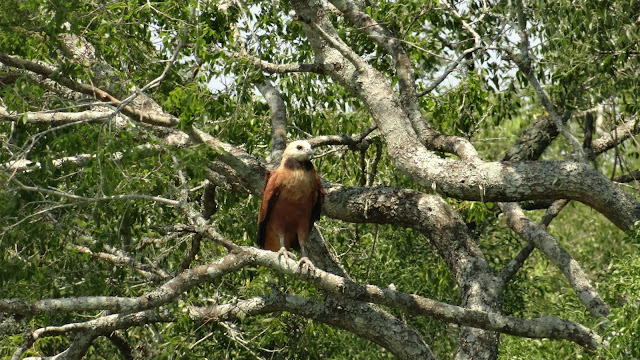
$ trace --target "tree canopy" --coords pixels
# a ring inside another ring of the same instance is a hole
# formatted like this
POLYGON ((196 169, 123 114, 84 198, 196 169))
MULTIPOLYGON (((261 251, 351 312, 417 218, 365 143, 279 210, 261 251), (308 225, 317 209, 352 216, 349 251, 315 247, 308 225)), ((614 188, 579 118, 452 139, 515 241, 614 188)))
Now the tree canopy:
POLYGON ((639 170, 640 1, 375 1, 371 0, 273 1, 3 0, 0 9, 0 357, 13 359, 162 358, 305 359, 309 358, 492 359, 578 358, 640 358, 639 170), (307 139, 315 149, 315 164, 327 193, 322 216, 305 247, 313 266, 256 247, 257 215, 266 172, 275 168, 288 141, 307 139))

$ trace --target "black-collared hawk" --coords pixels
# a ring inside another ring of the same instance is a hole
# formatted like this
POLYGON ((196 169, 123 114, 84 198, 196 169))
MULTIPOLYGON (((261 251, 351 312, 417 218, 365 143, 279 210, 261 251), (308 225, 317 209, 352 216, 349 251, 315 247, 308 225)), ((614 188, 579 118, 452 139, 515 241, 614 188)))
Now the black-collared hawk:
POLYGON ((304 244, 308 239, 315 221, 319 220, 324 201, 325 193, 318 175, 312 162, 313 152, 310 144, 306 141, 299 140, 291 142, 286 148, 279 166, 275 171, 267 172, 263 196, 258 218, 258 244, 261 248, 282 253, 287 256, 286 250, 292 248, 297 250, 302 248, 302 252, 304 257, 304 244))

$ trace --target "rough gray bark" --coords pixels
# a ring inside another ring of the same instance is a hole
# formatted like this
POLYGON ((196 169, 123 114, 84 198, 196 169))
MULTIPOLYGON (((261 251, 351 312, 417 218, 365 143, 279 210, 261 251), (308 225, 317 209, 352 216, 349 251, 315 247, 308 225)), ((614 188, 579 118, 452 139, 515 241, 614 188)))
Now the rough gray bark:
MULTIPOLYGON (((170 322, 174 316, 164 310, 158 313, 150 308, 159 308, 172 302, 176 293, 181 293, 199 284, 248 265, 260 265, 312 284, 326 291, 358 302, 344 303, 355 312, 353 320, 363 317, 371 321, 342 325, 354 331, 364 331, 373 336, 401 358, 415 358, 417 347, 406 350, 401 350, 408 345, 406 336, 402 341, 394 340, 393 333, 405 333, 400 321, 392 317, 386 319, 392 323, 381 322, 377 316, 372 318, 369 311, 363 313, 358 301, 371 302, 401 309, 412 313, 431 316, 449 322, 522 336, 570 340, 590 348, 598 348, 600 337, 584 326, 568 321, 550 317, 527 319, 505 316, 494 312, 470 309, 439 302, 416 295, 370 285, 364 285, 317 268, 302 266, 294 259, 286 259, 276 253, 251 247, 234 246, 232 251, 214 264, 204 265, 188 270, 157 288, 137 298, 107 297, 85 297, 60 300, 55 299, 32 302, 23 301, 17 302, 3 301, 1 311, 12 314, 29 315, 51 312, 62 312, 100 310, 120 311, 120 314, 106 315, 94 320, 38 330, 32 336, 33 341, 41 336, 93 330, 99 335, 121 328, 149 322, 170 322), (388 333, 380 330, 392 324, 393 332, 388 333), (373 325, 376 331, 365 330, 373 325), (386 340, 381 340, 381 336, 386 336, 386 340)), ((233 320, 241 313, 246 315, 285 310, 291 300, 300 301, 290 296, 273 295, 265 297, 216 306, 215 311, 191 308, 192 316, 203 317, 207 314, 233 320)), ((231 243, 212 229, 204 226, 199 230, 200 234, 216 242, 231 243)), ((332 320, 346 315, 328 301, 319 306, 325 311, 332 311, 332 320)))

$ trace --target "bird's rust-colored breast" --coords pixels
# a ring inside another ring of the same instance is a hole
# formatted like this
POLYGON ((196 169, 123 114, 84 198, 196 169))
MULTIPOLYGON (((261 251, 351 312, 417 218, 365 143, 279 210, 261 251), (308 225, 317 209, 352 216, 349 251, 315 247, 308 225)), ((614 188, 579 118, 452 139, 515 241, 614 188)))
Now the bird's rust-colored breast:
POLYGON ((325 194, 318 176, 310 161, 300 163, 294 160, 287 160, 277 169, 267 176, 259 215, 258 244, 265 249, 274 250, 279 249, 279 237, 284 237, 286 247, 301 245, 306 241, 313 224, 319 217, 325 194))

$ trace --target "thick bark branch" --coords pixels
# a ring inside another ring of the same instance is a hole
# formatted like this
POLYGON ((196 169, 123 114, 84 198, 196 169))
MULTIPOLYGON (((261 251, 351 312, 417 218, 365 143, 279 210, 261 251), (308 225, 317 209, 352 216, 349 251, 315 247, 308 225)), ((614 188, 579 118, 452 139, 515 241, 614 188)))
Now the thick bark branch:
POLYGON ((279 292, 274 292, 268 295, 242 301, 232 304, 226 304, 204 308, 190 307, 190 315, 194 320, 207 321, 242 321, 245 317, 275 312, 285 311, 318 321, 359 335, 393 352, 396 357, 402 359, 435 359, 434 355, 419 337, 405 338, 402 346, 393 343, 395 336, 389 336, 389 330, 404 326, 400 320, 390 316, 381 321, 367 312, 363 312, 360 304, 353 302, 345 302, 339 305, 332 302, 319 303, 303 298, 279 292))
MULTIPOLYGON (((105 297, 43 300, 30 303, 3 300, 0 304, 0 311, 23 315, 57 311, 82 311, 106 309, 117 311, 130 309, 137 312, 123 317, 119 314, 103 317, 92 321, 109 325, 146 318, 155 312, 143 310, 164 305, 192 287, 248 265, 252 264, 264 266, 284 274, 313 284, 323 290, 355 300, 375 303, 398 308, 416 314, 428 316, 448 322, 525 337, 559 339, 569 340, 591 349, 598 348, 600 339, 598 335, 581 325, 572 322, 550 317, 531 319, 522 319, 489 312, 465 308, 436 301, 413 294, 408 294, 371 285, 363 285, 316 268, 310 269, 291 259, 287 259, 276 253, 249 247, 239 247, 237 251, 226 256, 215 263, 201 266, 184 272, 161 287, 138 298, 109 298, 105 297), (114 306, 115 303, 123 304, 128 302, 136 307, 122 306, 114 306), (47 311, 34 311, 45 307, 47 311), (62 306, 73 304, 77 306, 62 306)), ((71 324, 51 328, 41 331, 49 333, 63 333, 91 328, 91 322, 76 324, 71 324)), ((225 307, 232 310, 235 304, 225 307)), ((158 321, 165 321, 163 316, 158 321)))
POLYGON ((374 41, 380 45, 393 57, 398 81, 398 88, 402 104, 413 122, 417 124, 426 124, 421 111, 415 84, 414 70, 409 57, 404 48, 401 40, 365 12, 358 8, 354 2, 347 0, 332 0, 331 3, 339 10, 359 29, 363 31, 374 41))
POLYGON ((599 138, 592 141, 591 146, 592 149, 595 154, 599 154, 611 149, 620 144, 634 135, 640 133, 640 126, 638 126, 638 119, 631 119, 619 125, 612 131, 603 135, 599 138))
MULTIPOLYGON (((556 125, 551 120, 548 116, 540 116, 537 120, 533 121, 533 124, 525 130, 523 134, 516 140, 503 159, 503 161, 537 160, 557 136, 559 132, 556 125)), ((568 115, 562 118, 563 123, 567 121, 568 115)))
MULTIPOLYGON (((416 182, 428 188, 434 188, 454 198, 479 201, 515 201, 545 199, 575 199, 590 206, 606 216, 621 229, 628 230, 640 217, 640 205, 636 200, 586 164, 569 162, 471 163, 441 158, 430 152, 421 144, 404 109, 386 80, 380 73, 366 64, 361 64, 365 69, 358 70, 342 57, 342 53, 329 47, 317 45, 315 49, 319 60, 326 61, 329 74, 359 97, 366 105, 384 137, 390 156, 401 170, 414 178, 416 182), (337 72, 331 64, 343 64, 337 72)), ((321 40, 310 29, 307 34, 312 44, 320 44, 321 40)), ((306 16, 311 17, 318 13, 309 10, 306 16)), ((315 17, 314 23, 326 21, 315 17)))
POLYGON ((47 112, 29 112, 22 114, 12 114, 8 112, 6 108, 0 107, 0 120, 7 121, 25 121, 28 123, 57 125, 75 123, 98 122, 106 121, 109 118, 116 115, 114 112, 106 111, 91 111, 91 110, 79 112, 55 112, 51 111, 47 112))
POLYGON ((571 340, 583 346, 593 349, 598 348, 600 340, 599 336, 584 326, 560 319, 549 317, 533 319, 521 319, 502 315, 495 313, 469 309, 439 302, 416 295, 407 294, 371 285, 362 285, 319 269, 301 268, 297 262, 291 259, 285 259, 275 254, 252 248, 244 248, 257 264, 270 268, 301 280, 307 281, 324 290, 332 293, 341 294, 355 300, 371 302, 394 307, 417 314, 428 316, 445 321, 493 331, 498 331, 518 336, 551 338, 571 340))
MULTIPOLYGON (((403 46, 401 41, 387 29, 377 22, 366 13, 360 10, 354 2, 346 0, 335 0, 330 2, 337 8, 355 25, 362 30, 372 39, 382 46, 394 57, 399 88, 399 99, 422 143, 431 150, 455 154, 464 159, 475 161, 479 160, 479 156, 473 146, 465 139, 440 133, 436 131, 427 123, 422 114, 418 100, 423 94, 418 94, 415 85, 414 71, 410 59, 403 46)), ((480 48, 479 36, 475 31, 476 47, 465 51, 464 56, 480 48)), ((442 79, 451 72, 453 67, 442 79)))

